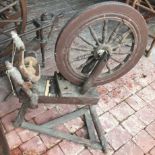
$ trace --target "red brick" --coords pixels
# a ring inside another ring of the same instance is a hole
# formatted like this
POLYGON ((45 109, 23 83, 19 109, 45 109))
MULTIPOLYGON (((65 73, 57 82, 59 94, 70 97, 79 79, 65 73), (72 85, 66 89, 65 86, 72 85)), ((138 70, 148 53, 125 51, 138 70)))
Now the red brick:
POLYGON ((134 67, 134 68, 131 69, 133 70, 129 70, 131 71, 126 74, 124 75, 126 76, 121 77, 121 79, 123 83, 124 85, 125 83, 127 80, 127 79, 131 80, 129 79, 136 79, 134 78, 139 77, 140 73, 141 74, 139 70, 139 69, 136 68, 138 67, 134 67))
POLYGON ((150 152, 151 155, 155 155, 155 146, 150 152))
POLYGON ((65 155, 74 155, 80 153, 84 148, 84 146, 83 145, 75 144, 75 143, 64 140, 64 141, 59 144, 61 148, 65 155))
POLYGON ((129 105, 124 102, 122 102, 122 103, 118 105, 111 110, 109 111, 120 121, 122 121, 134 113, 134 111, 129 105))
POLYGON ((64 155, 64 154, 60 148, 59 146, 56 146, 52 148, 47 152, 47 155, 64 155))
POLYGON ((89 149, 92 154, 93 155, 106 155, 105 152, 104 154, 102 150, 98 150, 90 149, 89 147, 89 149))
POLYGON ((28 150, 24 151, 22 155, 41 155, 41 154, 34 150, 28 150))
POLYGON ((85 127, 82 128, 76 132, 76 135, 80 137, 87 138, 88 138, 88 129, 85 127))
POLYGON ((150 124, 149 125, 146 129, 147 132, 154 138, 155 138, 155 121, 150 124))
POLYGON ((69 133, 68 129, 66 128, 64 124, 60 124, 62 125, 58 125, 58 126, 54 128, 62 132, 69 133))
POLYGON ((27 114, 26 112, 25 119, 28 120, 29 120, 39 115, 40 115, 47 110, 46 106, 43 104, 39 104, 38 108, 34 109, 28 109, 27 114))
POLYGON ((4 124, 1 124, 4 134, 6 134, 6 130, 3 125, 4 124))
POLYGON ((134 94, 135 93, 139 90, 143 89, 142 88, 142 86, 134 79, 130 79, 132 78, 128 79, 130 78, 124 78, 123 83, 124 83, 124 87, 126 87, 130 92, 134 94))
POLYGON ((46 108, 49 110, 55 108, 57 108, 58 105, 52 104, 45 104, 46 108))
POLYGON ((133 139, 134 141, 143 151, 145 153, 149 152, 153 147, 154 145, 155 147, 155 141, 146 131, 142 130, 141 132, 136 135, 133 139))
POLYGON ((146 106, 146 102, 144 102, 141 98, 134 94, 135 95, 133 95, 130 97, 126 99, 126 102, 136 111, 140 110, 142 107, 146 106))
POLYGON ((68 130, 72 133, 76 132, 76 131, 84 126, 84 123, 81 118, 77 118, 75 119, 70 121, 64 124, 68 130))
POLYGON ((5 76, 1 76, 0 81, 0 88, 4 90, 6 90, 10 92, 10 90, 7 90, 10 88, 10 84, 7 77, 5 76))
POLYGON ((15 148, 17 149, 11 150, 11 155, 23 155, 19 148, 15 148))
POLYGON ((0 111, 0 117, 2 117, 7 114, 12 112, 21 107, 21 103, 19 103, 17 98, 13 97, 9 98, 10 99, 6 102, 4 102, 0 103, 0 108, 1 106, 0 111))
POLYGON ((155 89, 155 81, 151 83, 150 86, 154 89, 155 89))
POLYGON ((140 61, 139 62, 136 67, 137 67, 139 71, 140 69, 142 73, 147 73, 145 74, 154 73, 155 66, 153 62, 152 64, 152 60, 151 55, 150 57, 146 58, 148 57, 142 57, 140 61))
POLYGON ((106 149, 106 153, 105 153, 101 150, 95 150, 91 148, 89 148, 89 151, 94 155, 113 155, 114 151, 109 145, 110 144, 107 144, 106 149))
POLYGON ((126 88, 122 86, 118 87, 120 88, 115 89, 109 93, 109 95, 112 99, 113 97, 113 100, 117 103, 119 103, 123 101, 131 95, 131 92, 126 88))
POLYGON ((130 141, 122 147, 115 153, 113 154, 116 155, 126 155, 124 154, 131 155, 144 155, 143 151, 134 143, 131 141, 130 141))
POLYGON ((129 140, 131 139, 131 135, 124 129, 120 126, 119 126, 115 128, 111 131, 106 134, 106 138, 110 145, 116 150, 124 144, 129 140))
POLYGON ((153 100, 150 102, 149 103, 153 108, 155 108, 155 100, 153 100))
POLYGON ((15 112, 9 114, 2 118, 2 122, 4 127, 5 127, 6 131, 8 132, 14 129, 13 122, 13 120, 14 122, 17 116, 18 112, 19 111, 15 111, 15 112))
POLYGON ((155 99, 155 91, 152 87, 151 89, 151 86, 148 86, 146 87, 137 93, 138 96, 144 100, 144 101, 149 103, 150 102, 155 99))
POLYGON ((74 105, 64 104, 62 105, 57 106, 57 110, 61 116, 76 110, 77 106, 74 105))
POLYGON ((100 122, 104 131, 107 132, 111 131, 111 130, 119 124, 117 120, 112 116, 112 113, 111 115, 108 111, 108 113, 106 113, 99 118, 100 120, 100 122))
POLYGON ((7 97, 10 92, 2 87, 0 87, 0 102, 3 102, 6 97, 7 97))
POLYGON ((137 69, 139 73, 138 74, 139 76, 135 78, 136 81, 144 87, 151 83, 154 79, 154 70, 155 70, 154 66, 150 60, 143 57, 142 57, 139 63, 137 64, 136 69, 137 69), (143 76, 146 75, 145 77, 143 76))
POLYGON ((145 107, 140 110, 136 113, 136 116, 143 122, 147 125, 151 123, 155 118, 155 109, 148 105, 148 106, 145 107))
POLYGON ((28 130, 20 128, 17 128, 16 131, 23 143, 24 142, 25 142, 36 136, 38 133, 28 130))
POLYGON ((83 151, 78 154, 79 155, 92 155, 89 150, 85 149, 83 151))
POLYGON ((116 105, 116 102, 112 99, 114 98, 112 98, 107 95, 102 95, 100 100, 99 100, 98 104, 101 110, 105 112, 108 111, 116 105))
POLYGON ((142 73, 140 77, 135 78, 135 81, 140 85, 143 87, 145 87, 153 81, 155 79, 153 78, 154 74, 152 73, 147 73, 149 74, 145 73, 142 73))
POLYGON ((44 135, 41 134, 40 137, 48 149, 49 149, 61 141, 61 140, 50 136, 44 135))
POLYGON ((6 136, 10 149, 14 149, 18 147, 22 142, 21 142, 20 138, 15 131, 12 131, 8 133, 7 132, 6 136))
POLYGON ((99 93, 99 94, 103 95, 101 94, 107 94, 108 92, 108 90, 103 86, 99 86, 98 85, 97 90, 99 93))
POLYGON ((120 79, 113 81, 104 85, 105 88, 109 91, 111 91, 117 88, 118 88, 124 84, 120 82, 120 79))
POLYGON ((141 130, 145 127, 145 124, 140 121, 135 115, 133 115, 130 117, 121 124, 126 128, 126 129, 128 132, 134 136, 135 135, 141 130))
POLYGON ((54 107, 53 109, 51 109, 45 112, 40 115, 39 115, 35 118, 35 122, 38 124, 42 124, 54 119, 60 116, 60 115, 54 107))
POLYGON ((37 136, 33 138, 20 146, 20 150, 21 149, 23 153, 28 152, 30 151, 35 152, 39 154, 41 154, 45 152, 46 151, 46 147, 45 146, 41 140, 38 136, 37 136))
MULTIPOLYGON (((99 104, 97 104, 95 108, 96 108, 97 115, 99 116, 103 114, 104 112, 103 108, 100 107, 99 104)), ((100 103, 100 99, 99 102, 98 103, 100 103)))

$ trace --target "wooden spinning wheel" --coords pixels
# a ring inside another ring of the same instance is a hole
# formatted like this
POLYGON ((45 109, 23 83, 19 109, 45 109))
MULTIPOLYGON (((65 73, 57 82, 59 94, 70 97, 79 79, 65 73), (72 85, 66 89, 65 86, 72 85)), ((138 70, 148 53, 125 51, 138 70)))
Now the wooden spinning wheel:
POLYGON ((133 7, 144 13, 144 18, 147 19, 153 16, 154 16, 155 12, 155 8, 154 4, 155 6, 155 1, 153 0, 126 0, 126 3, 131 5, 133 7))
POLYGON ((108 61, 107 59, 106 65, 102 72, 99 76, 94 83, 95 86, 107 83, 112 81, 120 77, 129 71, 138 61, 144 53, 146 47, 147 41, 147 27, 144 19, 141 14, 132 7, 128 5, 122 3, 116 2, 103 2, 105 3, 100 3, 89 8, 77 16, 73 17, 73 18, 65 27, 62 31, 58 39, 56 46, 56 60, 57 66, 60 72, 67 79, 71 82, 76 84, 81 85, 89 75, 100 58, 102 54, 107 53, 111 56, 108 61))

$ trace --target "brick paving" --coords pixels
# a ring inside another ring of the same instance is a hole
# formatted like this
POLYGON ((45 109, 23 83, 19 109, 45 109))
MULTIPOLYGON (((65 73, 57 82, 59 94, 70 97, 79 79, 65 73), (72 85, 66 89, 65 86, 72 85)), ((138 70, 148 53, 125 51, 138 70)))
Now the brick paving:
MULTIPOLYGON (((107 152, 108 155, 155 155, 155 61, 152 55, 148 58, 143 57, 137 65, 127 74, 121 78, 115 81, 99 87, 98 89, 100 93, 100 100, 97 106, 97 111, 108 143, 107 152)), ((5 77, 2 78, 0 78, 0 116, 11 151, 12 155, 105 155, 102 151, 89 148, 66 141, 40 134, 31 131, 13 127, 13 121, 21 105, 15 97, 10 98, 5 102, 1 102, 9 91, 9 86, 5 77)), ((36 16, 42 12, 48 11, 57 12, 65 10, 67 13, 65 17, 60 22, 57 28, 54 32, 53 37, 47 48, 47 52, 46 56, 47 60, 46 68, 41 71, 45 74, 51 74, 56 67, 53 56, 54 46, 58 32, 70 17, 78 10, 96 2, 92 0, 39 0, 29 0, 29 18, 36 16)), ((76 109, 76 106, 61 105, 57 106, 48 106, 42 103, 37 109, 28 111, 25 118, 34 123, 40 124, 48 121, 49 120, 60 116, 76 109)), ((87 137, 88 135, 85 128, 85 125, 82 118, 78 118, 58 127, 59 130, 72 133, 82 137, 87 137)))

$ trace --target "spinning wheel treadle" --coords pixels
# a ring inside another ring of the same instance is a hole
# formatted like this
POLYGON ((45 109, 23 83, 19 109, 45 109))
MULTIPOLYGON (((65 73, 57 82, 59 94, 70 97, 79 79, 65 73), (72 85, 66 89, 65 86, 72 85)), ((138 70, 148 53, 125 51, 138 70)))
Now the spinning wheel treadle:
MULTIPOLYGON (((53 104, 62 104, 79 105, 83 105, 83 107, 62 116, 58 118, 56 118, 46 123, 40 125, 36 125, 28 122, 25 122, 24 117, 30 104, 25 97, 25 101, 24 100, 14 124, 16 127, 20 127, 34 131, 51 136, 56 138, 69 140, 75 143, 81 144, 94 149, 99 149, 105 151, 106 149, 106 142, 102 128, 97 114, 95 108, 95 103, 96 105, 99 99, 98 94, 95 89, 93 89, 89 90, 86 94, 82 95, 79 92, 80 87, 74 85, 67 81, 61 76, 59 76, 56 72, 55 75, 50 77, 43 76, 39 82, 38 84, 39 96, 38 103, 53 104), (84 115, 86 125, 87 127, 89 138, 82 138, 68 133, 62 132, 56 129, 57 126, 64 123, 76 118, 80 117, 84 115)), ((19 96, 23 99, 24 97, 25 96, 19 96)))
POLYGON ((85 90, 88 92, 83 95, 79 93, 80 87, 74 85, 67 81, 61 76, 55 72, 54 76, 50 77, 44 77, 40 80, 40 72, 38 69, 39 65, 35 58, 31 59, 34 63, 30 62, 29 64, 25 63, 26 58, 29 60, 30 57, 25 57, 24 58, 25 46, 21 39, 16 32, 12 32, 11 34, 15 45, 17 49, 15 56, 13 60, 18 60, 11 64, 9 61, 5 62, 7 70, 7 73, 12 89, 16 94, 22 104, 14 124, 16 127, 20 127, 32 130, 40 133, 49 135, 58 138, 64 139, 90 147, 97 149, 102 149, 104 152, 106 148, 106 143, 103 131, 98 117, 94 106, 99 100, 98 94, 95 89, 90 89, 92 90, 87 91, 87 83, 85 90), (39 126, 25 121, 25 115, 28 108, 37 108, 38 103, 55 104, 66 104, 83 105, 84 107, 75 111, 65 115, 59 118, 57 118, 39 126), (75 135, 70 134, 61 132, 53 128, 58 125, 73 119, 77 117, 80 117, 84 115, 86 124, 88 128, 89 139, 81 138, 75 135), (37 77, 37 80, 33 80, 32 77, 33 75, 37 77), (35 66, 31 65, 35 64, 35 66))
POLYGON ((102 54, 106 53, 110 55, 110 58, 106 62, 106 64, 102 71, 98 77, 93 83, 94 86, 100 85, 105 83, 110 82, 120 77, 126 73, 134 67, 144 53, 146 47, 147 41, 147 27, 144 19, 141 14, 131 7, 125 4, 117 2, 103 2, 105 3, 100 3, 91 7, 74 17, 69 22, 64 28, 58 38, 56 45, 56 60, 57 66, 60 72, 66 79, 75 84, 81 85, 91 73, 93 69, 99 60, 102 54))

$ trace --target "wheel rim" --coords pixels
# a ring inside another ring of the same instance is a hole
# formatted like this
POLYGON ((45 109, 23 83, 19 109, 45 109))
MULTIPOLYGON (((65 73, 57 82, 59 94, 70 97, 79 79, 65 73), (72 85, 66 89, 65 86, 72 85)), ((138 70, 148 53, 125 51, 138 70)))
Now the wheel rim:
MULTIPOLYGON (((74 67, 81 67, 86 62, 91 58, 92 51, 94 51, 94 47, 92 47, 92 50, 87 53, 87 48, 83 46, 79 40, 79 36, 82 41, 87 43, 91 45, 90 40, 95 40, 96 45, 101 43, 101 37, 98 37, 97 27, 94 28, 93 21, 100 22, 104 23, 105 20, 109 20, 110 22, 114 22, 113 27, 110 27, 111 33, 109 30, 109 35, 107 38, 114 38, 110 35, 116 33, 118 40, 122 40, 120 38, 119 31, 122 32, 122 36, 127 34, 127 44, 131 44, 128 48, 128 52, 130 51, 129 55, 126 55, 123 59, 122 64, 115 58, 111 57, 112 60, 121 64, 121 65, 114 65, 111 69, 106 65, 108 72, 102 72, 103 74, 99 76, 99 77, 94 83, 94 85, 98 85, 106 83, 114 80, 118 78, 128 72, 138 61, 143 54, 146 47, 147 39, 147 27, 144 19, 136 10, 125 4, 120 3, 116 2, 107 2, 101 4, 93 6, 84 12, 83 12, 78 16, 73 18, 62 31, 57 41, 56 48, 56 60, 57 66, 60 72, 67 79, 71 82, 77 84, 81 84, 89 74, 91 71, 87 73, 87 75, 80 72, 74 67), (86 31, 85 28, 89 29, 87 37, 81 35, 81 32, 86 31), (83 59, 81 63, 78 62, 81 57, 83 59), (73 60, 77 62, 72 66, 73 60), (120 24, 125 26, 120 28, 119 29, 120 24), (137 23, 137 18, 139 19, 137 23), (82 54, 82 52, 87 54, 82 54), (85 61, 86 57, 88 59, 85 61), (78 37, 78 42, 77 39, 77 35, 78 37), (95 35, 92 34, 95 33, 95 35)), ((110 53, 115 52, 111 48, 107 42, 102 48, 99 48, 99 53, 105 51, 110 53)), ((123 54, 122 52, 116 53, 120 57, 121 53, 123 56, 127 53, 123 50, 123 54)), ((113 49, 115 45, 112 40, 111 44, 113 49)), ((93 65, 88 63, 88 69, 90 64, 91 68, 93 65)), ((113 64, 112 62, 109 64, 113 64)))
MULTIPOLYGON (((88 27, 84 28, 85 30, 90 32, 86 33, 80 34, 76 38, 72 39, 72 44, 69 50, 68 55, 66 55, 66 60, 68 63, 67 65, 71 67, 75 73, 74 76, 78 77, 79 78, 83 78, 90 75, 89 74, 93 68, 90 70, 88 65, 91 58, 95 60, 90 63, 90 66, 93 66, 94 63, 97 62, 103 52, 108 52, 110 55, 110 59, 107 63, 105 70, 103 68, 103 72, 99 75, 101 76, 96 80, 98 81, 102 80, 102 79, 107 77, 105 76, 110 76, 123 67, 132 54, 135 48, 136 50, 137 38, 136 31, 132 25, 126 20, 122 20, 122 17, 113 17, 110 15, 106 15, 106 17, 101 17, 101 21, 105 25, 102 25, 102 23, 100 28, 106 29, 107 26, 107 30, 102 34, 101 32, 102 35, 98 36, 97 34, 99 30, 97 32, 92 25, 87 23, 88 27), (126 51, 120 49, 124 48, 121 42, 131 47, 129 48, 131 49, 125 48, 129 50, 128 51, 126 51), (107 32, 112 23, 115 24, 114 28, 110 28, 113 31, 107 32), (120 34, 120 29, 121 31, 124 27, 124 32, 121 32, 124 34, 120 34), (78 43, 74 43, 74 41, 79 39, 78 43), (124 42, 127 38, 128 42, 124 42), (79 46, 75 47, 75 45, 76 44, 79 46), (90 35, 86 37, 83 37, 87 35, 90 35), (83 70, 85 69, 85 73, 83 73, 84 71, 83 70), (127 36, 131 36, 130 38, 127 36), (120 60, 120 56, 122 60, 120 60), (80 63, 80 59, 81 57, 81 61, 80 63), (79 41, 82 40, 82 42, 79 41), (92 47, 91 49, 89 48, 92 47)), ((99 26, 98 22, 97 25, 99 26)))

